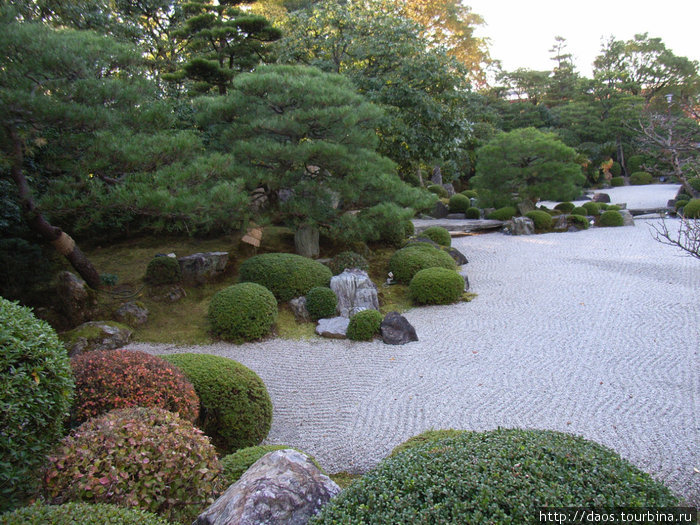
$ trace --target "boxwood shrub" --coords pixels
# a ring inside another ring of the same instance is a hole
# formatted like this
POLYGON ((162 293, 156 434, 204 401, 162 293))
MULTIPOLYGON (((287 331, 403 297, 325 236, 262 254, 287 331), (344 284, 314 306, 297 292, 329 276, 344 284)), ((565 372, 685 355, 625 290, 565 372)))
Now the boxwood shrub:
POLYGON ((54 331, 47 323, 36 318, 31 310, 0 297, 0 399, 0 512, 19 506, 34 493, 38 485, 37 471, 44 461, 44 456, 63 436, 64 421, 68 415, 74 387, 68 354, 54 331))
POLYGON ((451 236, 448 230, 445 228, 437 226, 432 226, 421 232, 420 236, 428 238, 440 245, 448 247, 451 246, 451 236))
POLYGON ((700 217, 700 199, 691 199, 683 208, 683 213, 684 217, 688 218, 699 219, 700 217))
POLYGON ((622 167, 620 163, 616 161, 614 161, 610 169, 610 173, 615 177, 620 176, 622 173, 622 167))
POLYGON ((573 215, 588 216, 589 214, 588 209, 582 206, 576 206, 570 213, 573 215))
POLYGON ((511 206, 500 208, 490 213, 486 218, 488 219, 505 221, 509 220, 517 214, 517 210, 511 206))
POLYGON ((569 215, 567 219, 569 223, 580 229, 587 229, 591 226, 588 219, 586 216, 573 214, 569 215))
POLYGON ((409 449, 421 446, 427 443, 438 441, 442 439, 455 437, 464 433, 464 430, 447 429, 431 429, 414 436, 395 447, 390 454, 389 457, 395 456, 409 449))
POLYGON ((475 207, 470 207, 466 210, 465 214, 467 219, 480 219, 481 213, 479 208, 475 207))
POLYGON ((624 182, 625 182, 623 177, 619 176, 620 177, 612 177, 610 183, 612 187, 619 187, 624 186, 624 182))
POLYGON ((465 190, 461 192, 461 194, 471 199, 474 198, 478 198, 478 192, 475 190, 465 190))
POLYGON ((410 282, 409 287, 411 299, 416 303, 421 304, 448 304, 456 302, 463 294, 465 285, 464 278, 455 271, 448 269, 436 267, 437 268, 429 268, 418 271, 410 282))
POLYGON ((591 202, 586 202, 581 206, 586 209, 587 213, 587 215, 594 216, 598 216, 600 213, 600 208, 598 204, 599 203, 591 202))
POLYGON ((313 287, 306 295, 306 307, 311 319, 315 321, 322 318, 335 317, 338 299, 334 291, 327 287, 313 287))
POLYGON ((347 330, 347 335, 348 339, 356 341, 367 341, 373 339, 374 336, 379 333, 383 318, 381 312, 371 309, 358 312, 350 318, 349 324, 347 330))
POLYGON ((427 185, 427 190, 437 195, 441 198, 448 198, 449 195, 447 190, 442 186, 437 184, 432 184, 428 186, 427 185))
POLYGON ((217 449, 224 453, 229 453, 239 449, 259 444, 267 435, 270 429, 272 417, 272 404, 264 383, 256 373, 239 363, 224 357, 207 354, 182 353, 161 356, 182 370, 193 385, 200 400, 200 413, 197 424, 212 440, 217 449))
POLYGON ((94 504, 78 502, 73 502, 59 505, 36 504, 18 509, 13 512, 0 515, 0 525, 169 525, 169 522, 155 514, 142 510, 125 508, 109 504, 94 504))
POLYGON ((534 210, 527 213, 526 217, 531 219, 533 221, 535 229, 539 231, 547 231, 551 229, 553 224, 553 220, 551 215, 545 211, 538 210, 534 210))
POLYGON ((676 210, 679 210, 680 208, 684 208, 688 203, 690 201, 686 200, 677 200, 674 206, 676 210))
POLYGON ((268 334, 276 321, 278 312, 277 303, 274 296, 268 289, 261 285, 253 282, 243 282, 218 291, 212 298, 208 310, 208 317, 212 331, 216 335, 224 339, 239 342, 256 340, 268 334))
POLYGON ((486 432, 465 432, 454 437, 428 442, 386 459, 375 469, 356 481, 328 504, 308 523, 315 524, 345 523, 349 524, 372 523, 411 524, 417 523, 504 524, 530 523, 540 507, 564 507, 573 505, 587 507, 620 507, 673 506, 679 503, 668 489, 609 449, 580 437, 552 431, 499 429, 486 432))
POLYGON ((571 202, 562 202, 553 207, 557 210, 559 210, 566 214, 569 214, 575 207, 575 205, 571 202))
POLYGON ((606 210, 613 211, 619 211, 621 210, 620 206, 612 204, 608 204, 610 205, 607 205, 606 210))
MULTIPOLYGON (((369 262, 361 255, 351 251, 345 251, 338 254, 332 258, 328 265, 331 270, 333 275, 337 275, 341 273, 346 269, 356 268, 367 272, 369 268, 369 262)), ((409 220, 408 224, 414 225, 409 220)))
POLYGON ((452 213, 465 213, 467 209, 471 206, 470 199, 466 196, 458 193, 450 197, 449 204, 449 211, 452 213))
POLYGON ((176 258, 167 256, 160 256, 152 259, 147 266, 145 279, 148 283, 153 285, 172 284, 180 282, 182 278, 180 266, 176 258))
POLYGON ((631 174, 629 180, 630 180, 630 184, 635 185, 647 185, 653 183, 653 178, 651 174, 639 171, 631 174))
POLYGON ((272 292, 279 301, 285 302, 297 297, 305 295, 310 289, 316 286, 328 286, 333 275, 328 267, 316 261, 295 254, 285 253, 269 253, 251 257, 241 264, 239 272, 241 282, 252 282, 262 285, 272 292))
POLYGON ((391 257, 388 264, 388 269, 393 275, 395 280, 401 283, 408 284, 416 273, 420 270, 427 268, 440 267, 452 270, 456 270, 456 264, 453 258, 447 253, 426 243, 415 243, 407 246, 395 252, 391 257))
POLYGON ((243 474, 258 460, 268 453, 279 450, 290 449, 296 450, 309 457, 319 470, 324 471, 315 459, 311 456, 300 450, 290 446, 284 445, 258 445, 260 446, 246 447, 226 456, 221 459, 223 481, 227 487, 238 481, 243 474))
POLYGON ((595 224, 602 227, 609 227, 624 226, 624 220, 619 211, 609 210, 602 213, 598 218, 595 224))

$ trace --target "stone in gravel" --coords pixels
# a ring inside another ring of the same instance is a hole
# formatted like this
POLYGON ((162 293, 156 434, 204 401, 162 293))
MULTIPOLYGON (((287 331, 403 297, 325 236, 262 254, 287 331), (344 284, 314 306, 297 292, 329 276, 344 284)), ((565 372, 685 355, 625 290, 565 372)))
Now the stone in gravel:
POLYGON ((464 220, 467 218, 466 217, 465 213, 449 213, 446 218, 452 220, 464 220))
POLYGON ((284 449, 266 454, 250 467, 237 482, 230 486, 223 495, 199 516, 193 525, 304 525, 314 515, 333 497, 340 493, 338 485, 320 471, 307 456, 291 449, 284 449))
POLYGON ((625 209, 622 209, 618 211, 622 215, 623 219, 623 226, 634 226, 634 219, 632 214, 629 210, 625 209))
POLYGON ((553 229, 557 231, 565 231, 568 229, 568 225, 567 216, 565 215, 560 215, 556 217, 554 217, 554 222, 553 229))
POLYGON ((526 217, 515 217, 504 224, 503 231, 508 234, 513 235, 534 235, 534 222, 530 219, 526 217))
POLYGON ((435 207, 430 215, 434 218, 438 219, 442 219, 447 217, 449 213, 448 207, 442 202, 438 200, 435 204, 435 207))
POLYGON ((149 310, 141 302, 128 302, 121 305, 114 313, 114 318, 118 321, 133 327, 140 326, 147 322, 149 314, 149 310))
POLYGON ((463 269, 457 272, 463 277, 465 285, 464 290, 466 293, 469 289, 469 285, 470 286, 468 278, 467 271, 463 269))
POLYGON ((592 198, 592 202, 606 203, 610 203, 611 201, 610 196, 606 193, 595 193, 592 198))
POLYGON ((343 339, 347 338, 347 330, 349 323, 349 317, 339 317, 320 319, 315 330, 317 334, 323 337, 334 339, 343 339))
POLYGON ((203 283, 211 280, 223 272, 226 267, 228 260, 228 252, 208 252, 206 253, 198 253, 178 258, 183 280, 190 282, 203 283))
POLYGON ((92 321, 83 324, 70 331, 60 334, 60 338, 63 342, 67 349, 70 357, 97 350, 112 350, 122 347, 128 343, 133 332, 126 326, 117 322, 105 321, 92 321))
POLYGON ((382 321, 380 329, 384 344, 401 345, 418 340, 415 329, 408 321, 405 317, 396 312, 389 312, 382 321))
POLYGON ((453 247, 446 248, 446 252, 456 261, 457 266, 461 266, 468 263, 466 256, 460 252, 460 251, 453 247))
POLYGON ((310 322, 310 315, 306 307, 306 296, 301 296, 296 298, 289 301, 290 308, 291 308, 297 322, 310 322))
POLYGON ((357 269, 346 269, 340 274, 332 277, 330 283, 330 287, 336 295, 338 299, 337 309, 341 317, 345 317, 349 318, 360 311, 370 309, 379 310, 379 306, 377 288, 369 277, 365 271, 357 269))

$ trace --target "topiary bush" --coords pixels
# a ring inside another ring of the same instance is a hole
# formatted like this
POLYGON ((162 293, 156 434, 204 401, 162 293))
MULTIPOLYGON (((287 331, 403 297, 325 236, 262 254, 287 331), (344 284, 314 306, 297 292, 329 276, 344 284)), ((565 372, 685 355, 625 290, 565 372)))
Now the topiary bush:
POLYGON ((696 219, 700 218, 700 199, 691 199, 683 208, 683 214, 685 218, 691 218, 696 219))
POLYGON ((395 525, 421 523, 474 523, 511 524, 530 523, 541 507, 565 507, 573 505, 586 507, 673 506, 679 503, 668 489, 609 449, 580 437, 554 431, 498 429, 486 432, 466 432, 454 437, 428 442, 385 460, 375 469, 356 481, 325 506, 318 515, 310 520, 309 524, 354 523, 390 523, 395 525))
POLYGON ((80 423, 114 409, 138 406, 164 409, 178 414, 183 419, 194 423, 199 413, 199 400, 192 385, 180 370, 162 358, 138 351, 122 350, 99 350, 80 355, 70 359, 76 386, 75 399, 71 412, 73 422, 80 423))
POLYGON ((349 324, 347 330, 347 335, 348 339, 356 341, 368 341, 372 339, 379 333, 381 324, 383 319, 382 315, 379 311, 369 309, 358 312, 350 318, 349 324))
POLYGON ((416 303, 421 304, 448 304, 453 303, 460 299, 464 291, 465 283, 463 277, 453 270, 442 268, 429 268, 418 271, 410 282, 409 287, 411 299, 416 303))
POLYGON ((94 504, 78 502, 72 502, 60 505, 34 504, 0 516, 0 525, 151 525, 169 525, 168 521, 152 513, 137 509, 130 509, 108 504, 94 504))
POLYGON ((620 206, 616 205, 607 205, 606 208, 606 210, 613 211, 619 211, 621 210, 620 206))
POLYGON ((449 195, 447 190, 442 186, 437 184, 432 184, 428 186, 427 185, 427 190, 437 195, 441 198, 448 198, 449 195))
POLYGON ((175 257, 159 256, 151 260, 147 266, 145 279, 148 283, 153 285, 174 284, 182 281, 182 275, 179 263, 175 257))
POLYGON ((490 213, 486 218, 492 220, 498 220, 505 221, 509 220, 517 214, 515 207, 509 206, 505 206, 507 207, 500 208, 490 213))
POLYGON ((585 207, 581 206, 576 206, 571 212, 571 214, 576 215, 586 216, 590 214, 589 213, 588 211, 585 207))
POLYGON ((609 210, 602 213, 598 218, 595 224, 602 227, 609 227, 624 226, 624 220, 619 211, 609 210))
POLYGON ((677 211, 683 208, 687 205, 689 201, 687 200, 677 200, 674 205, 674 207, 676 210, 677 211))
POLYGON ((221 459, 222 470, 222 474, 225 484, 229 486, 239 480, 242 475, 257 461, 265 455, 270 452, 287 449, 292 449, 307 455, 312 462, 323 472, 323 470, 316 460, 311 456, 293 447, 285 445, 260 445, 241 449, 226 456, 221 459))
POLYGON ((43 463, 46 452, 61 439, 63 432, 63 423, 68 414, 74 387, 68 354, 53 330, 46 322, 37 319, 29 309, 0 297, 0 410, 0 511, 8 510, 20 505, 35 492, 38 484, 36 472, 43 463))
POLYGON ((449 204, 449 211, 452 213, 465 213, 467 209, 471 206, 470 199, 464 195, 458 193, 450 197, 449 204))
POLYGON ((239 342, 256 340, 268 334, 276 321, 278 312, 276 299, 272 293, 262 285, 252 282, 244 282, 222 289, 213 296, 208 309, 208 317, 212 331, 216 335, 224 339, 239 342))
POLYGON ((427 268, 440 267, 452 270, 456 270, 456 264, 453 258, 447 253, 426 243, 415 243, 407 246, 395 252, 391 257, 388 264, 388 271, 392 273, 395 280, 401 283, 408 284, 416 273, 420 270, 427 268))
POLYGON ((557 204, 555 207, 556 210, 559 210, 566 214, 569 214, 575 207, 575 205, 571 202, 564 202, 557 204))
POLYGON ((630 184, 635 185, 647 185, 653 183, 653 178, 651 174, 644 172, 639 171, 631 174, 629 178, 630 184))
POLYGON ((337 275, 341 273, 346 269, 356 268, 367 272, 369 268, 369 263, 363 256, 351 251, 346 251, 338 254, 332 258, 328 265, 331 270, 333 275, 337 275))
POLYGON ((600 212, 607 210, 610 205, 606 203, 597 202, 599 203, 597 203, 600 212))
POLYGON ((193 385, 200 400, 200 413, 197 424, 212 440, 217 449, 224 453, 229 453, 239 449, 259 444, 269 433, 272 417, 272 404, 265 385, 257 374, 241 364, 228 358, 206 354, 182 353, 161 356, 182 370, 185 375, 193 385))
POLYGON ((312 320, 316 321, 319 319, 333 317, 336 315, 336 311, 338 300, 334 291, 327 287, 313 287, 306 295, 306 307, 312 320))
POLYGON ((478 192, 475 190, 465 190, 460 193, 470 199, 474 198, 478 198, 478 192))
POLYGON ((600 213, 600 209, 598 203, 592 202, 587 202, 581 206, 587 210, 586 216, 587 215, 594 216, 598 216, 600 213))
POLYGON ((467 219, 480 219, 481 215, 480 209, 475 207, 471 207, 466 210, 465 214, 467 219))
POLYGON ((621 177, 613 177, 610 181, 611 186, 614 187, 619 187, 624 186, 625 182, 623 177, 619 176, 621 177))
POLYGON ((216 496, 220 466, 214 448, 200 430, 170 412, 157 408, 132 407, 113 411, 88 421, 70 433, 48 459, 49 464, 44 476, 44 488, 48 500, 52 503, 71 501, 107 502, 128 507, 136 507, 163 515, 170 519, 192 519, 216 496))
POLYGON ((328 267, 316 261, 295 254, 285 253, 271 253, 254 256, 244 261, 240 267, 239 272, 241 282, 252 282, 262 285, 272 292, 279 301, 285 302, 297 297, 305 295, 310 289, 316 286, 328 286, 333 275, 328 267))
POLYGON ((432 226, 421 232, 420 237, 426 237, 440 245, 448 247, 451 246, 451 236, 448 230, 442 227, 436 226, 432 226))
POLYGON ((585 216, 576 214, 572 214, 568 216, 567 221, 571 224, 580 229, 589 229, 590 225, 588 218, 585 216))
POLYGON ((544 211, 538 210, 534 210, 527 213, 526 216, 532 220, 534 224, 535 229, 539 231, 547 231, 551 229, 553 224, 552 215, 544 211))

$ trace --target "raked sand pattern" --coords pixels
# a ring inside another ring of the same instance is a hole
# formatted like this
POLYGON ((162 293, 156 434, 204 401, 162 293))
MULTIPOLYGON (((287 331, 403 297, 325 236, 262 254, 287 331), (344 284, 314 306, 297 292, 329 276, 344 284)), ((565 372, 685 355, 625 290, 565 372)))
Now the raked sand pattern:
POLYGON ((467 256, 471 290, 479 295, 473 302, 413 309, 405 314, 417 331, 420 341, 403 346, 328 340, 297 341, 273 340, 255 344, 184 347, 133 343, 130 347, 155 353, 204 352, 230 357, 255 370, 266 383, 274 405, 273 424, 267 442, 289 444, 313 454, 328 471, 363 472, 373 467, 399 443, 428 428, 453 428, 483 430, 504 427, 552 429, 581 435, 606 445, 663 482, 694 506, 700 504, 700 443, 698 404, 700 389, 700 262, 652 240, 649 227, 654 219, 636 219, 636 227, 600 228, 574 233, 511 237, 498 233, 453 239, 453 244, 467 256))

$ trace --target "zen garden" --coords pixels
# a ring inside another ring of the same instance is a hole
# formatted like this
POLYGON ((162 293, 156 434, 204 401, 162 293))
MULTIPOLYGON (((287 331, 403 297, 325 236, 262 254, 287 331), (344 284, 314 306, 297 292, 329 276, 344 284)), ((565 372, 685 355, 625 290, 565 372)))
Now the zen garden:
POLYGON ((238 0, 19 0, 0 3, 0 525, 353 524, 696 523, 700 489, 698 358, 700 332, 700 79, 698 62, 676 54, 654 35, 603 39, 590 76, 578 72, 565 37, 553 39, 550 70, 504 69, 475 31, 488 21, 459 0, 396 1, 238 0))

